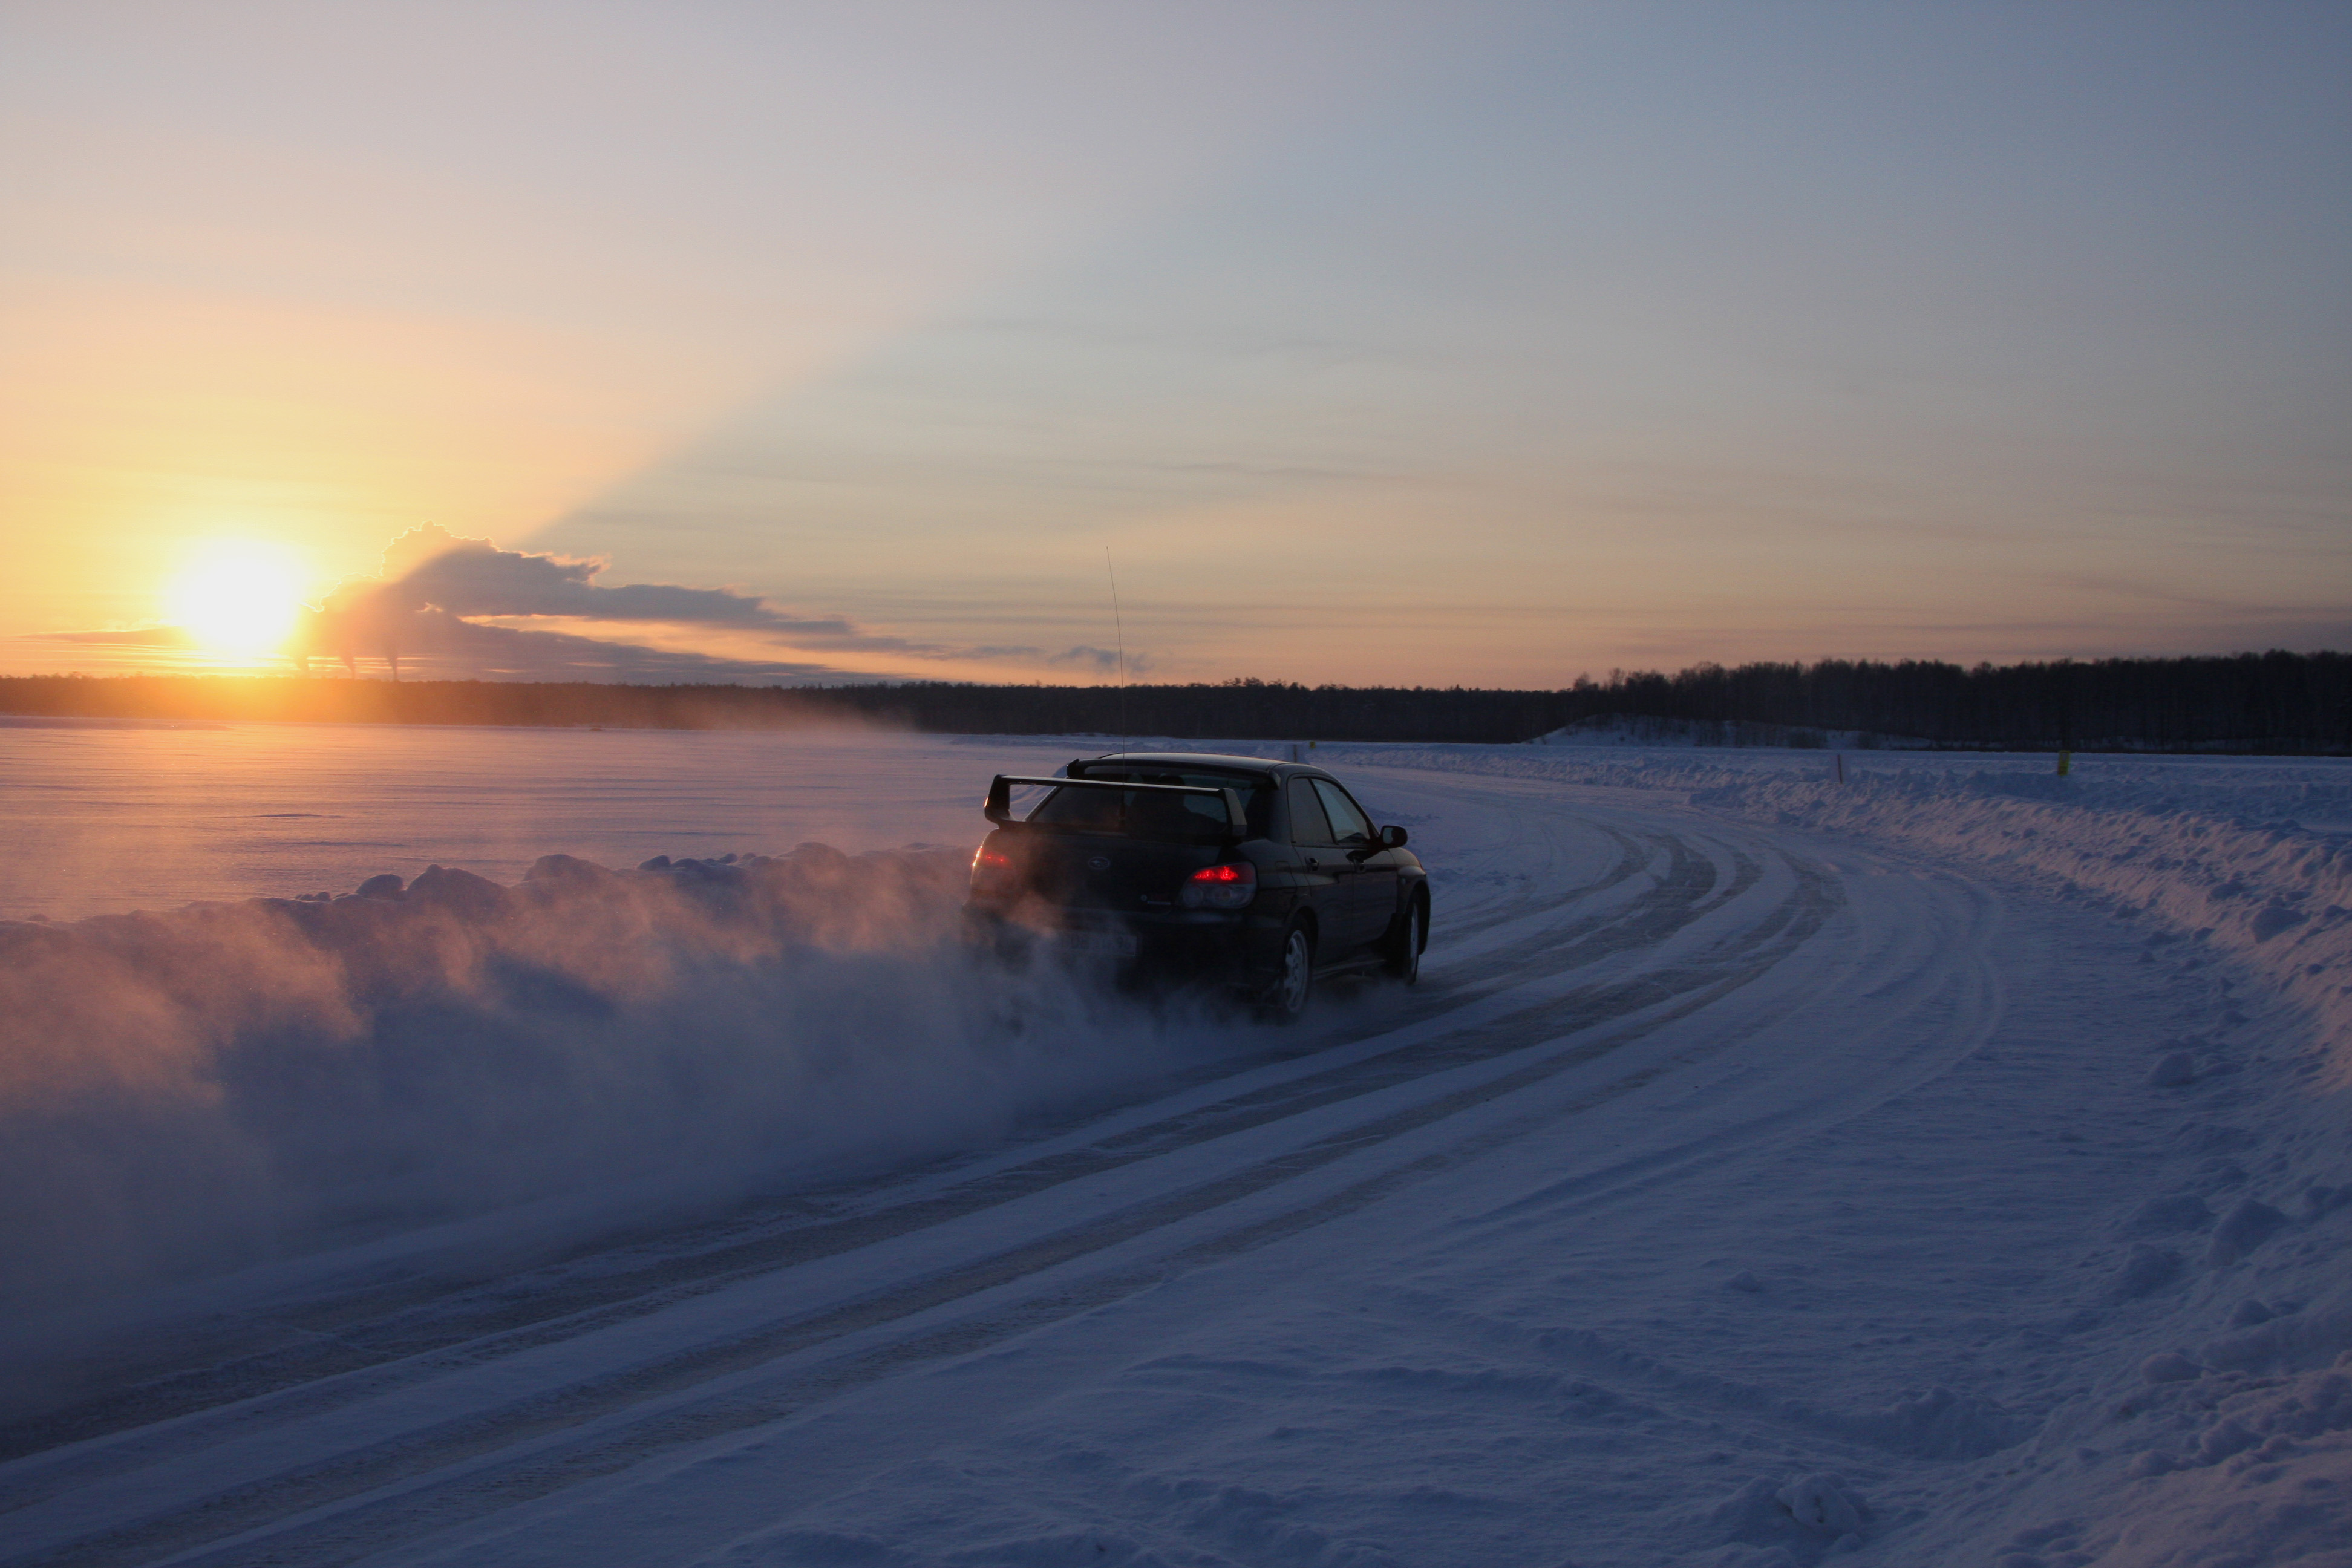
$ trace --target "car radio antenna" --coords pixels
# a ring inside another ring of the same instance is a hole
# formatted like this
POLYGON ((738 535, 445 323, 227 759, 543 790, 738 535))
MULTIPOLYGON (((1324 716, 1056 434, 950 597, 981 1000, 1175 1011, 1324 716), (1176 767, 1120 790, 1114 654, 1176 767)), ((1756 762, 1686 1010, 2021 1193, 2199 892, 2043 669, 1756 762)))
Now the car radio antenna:
POLYGON ((1116 576, 1109 547, 1106 546, 1106 566, 1109 580, 1113 605, 1117 645, 1118 676, 1120 689, 1119 721, 1122 739, 1128 738, 1127 675, 1124 656, 1123 624, 1116 584, 1116 576))

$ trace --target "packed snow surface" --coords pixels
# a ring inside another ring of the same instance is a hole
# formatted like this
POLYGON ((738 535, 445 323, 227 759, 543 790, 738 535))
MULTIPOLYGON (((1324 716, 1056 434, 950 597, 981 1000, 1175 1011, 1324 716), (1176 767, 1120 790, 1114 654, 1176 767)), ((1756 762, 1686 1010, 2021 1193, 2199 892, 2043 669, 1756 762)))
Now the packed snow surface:
POLYGON ((920 737, 62 727, 0 729, 0 1563, 1350 1564, 2352 1564, 2351 768, 2323 762, 2017 757, 1860 752, 1748 750, 1330 745, 1311 752, 1413 837, 1437 896, 1423 984, 1330 991, 1306 1026, 1278 1031, 1196 998, 1149 1005, 1056 963, 1010 973, 964 953, 954 916, 987 773, 1043 771, 1105 742, 920 737))

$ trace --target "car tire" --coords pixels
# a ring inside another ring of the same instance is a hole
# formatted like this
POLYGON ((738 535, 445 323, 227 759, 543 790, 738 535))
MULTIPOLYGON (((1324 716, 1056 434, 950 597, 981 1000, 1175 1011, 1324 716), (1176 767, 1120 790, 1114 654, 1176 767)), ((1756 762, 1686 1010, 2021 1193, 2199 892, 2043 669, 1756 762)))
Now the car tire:
POLYGON ((1420 897, 1412 900, 1399 923, 1396 934, 1388 941, 1381 965, 1385 973, 1408 986, 1418 982, 1422 953, 1426 945, 1428 915, 1427 905, 1420 897))
POLYGON ((1294 1024, 1308 1011, 1314 991, 1314 944, 1312 933, 1303 921, 1294 921, 1285 932, 1276 980, 1261 1002, 1260 1012, 1268 1021, 1281 1025, 1294 1024))

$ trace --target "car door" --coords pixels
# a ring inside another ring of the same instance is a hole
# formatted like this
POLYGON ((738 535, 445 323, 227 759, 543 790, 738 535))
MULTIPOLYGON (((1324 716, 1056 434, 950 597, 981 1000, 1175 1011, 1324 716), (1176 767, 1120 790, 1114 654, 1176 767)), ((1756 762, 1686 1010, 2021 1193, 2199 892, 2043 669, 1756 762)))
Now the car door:
POLYGON ((1361 940, 1358 932, 1358 915, 1351 900, 1355 868, 1337 842, 1321 802, 1309 778, 1295 777, 1286 784, 1286 795, 1292 843, 1299 862, 1304 892, 1316 915, 1318 933, 1318 958, 1327 962, 1354 948, 1361 940))
POLYGON ((1339 849, 1352 868, 1343 883, 1351 913, 1352 942, 1375 942, 1386 932, 1393 916, 1399 895, 1399 873, 1394 854, 1381 847, 1376 828, 1370 817, 1342 787, 1328 780, 1312 780, 1339 849))

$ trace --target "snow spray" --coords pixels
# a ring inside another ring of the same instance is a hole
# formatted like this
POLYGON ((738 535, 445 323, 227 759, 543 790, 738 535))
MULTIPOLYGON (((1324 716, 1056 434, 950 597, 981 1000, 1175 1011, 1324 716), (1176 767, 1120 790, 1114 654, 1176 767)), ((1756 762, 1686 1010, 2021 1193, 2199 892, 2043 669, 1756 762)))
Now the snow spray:
POLYGON ((1161 1048, 1193 1026, 1149 1015, 1057 965, 1013 973, 969 956, 959 937, 964 854, 923 848, 851 855, 811 843, 782 856, 649 861, 632 871, 549 855, 511 888, 452 868, 370 879, 363 894, 222 903, 57 924, 0 922, 0 1321, 72 1310, 77 1301, 536 1201, 656 1176, 711 1193, 934 1154, 997 1137, 1019 1117, 1167 1064, 1161 1048))

